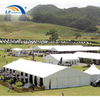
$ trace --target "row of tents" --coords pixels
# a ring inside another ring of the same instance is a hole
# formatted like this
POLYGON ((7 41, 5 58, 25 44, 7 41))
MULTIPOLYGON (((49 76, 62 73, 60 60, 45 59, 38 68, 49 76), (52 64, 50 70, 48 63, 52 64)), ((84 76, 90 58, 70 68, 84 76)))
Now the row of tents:
POLYGON ((35 85, 37 83, 38 87, 40 83, 40 79, 42 79, 43 85, 44 87, 45 85, 45 89, 52 89, 61 88, 74 87, 81 86, 90 85, 91 82, 100 77, 100 70, 96 68, 97 67, 93 64, 88 70, 84 71, 80 71, 70 67, 68 67, 57 65, 49 64, 40 62, 36 62, 22 59, 18 59, 20 60, 14 61, 13 62, 3 66, 3 69, 5 69, 5 71, 10 71, 8 72, 12 71, 12 73, 15 72, 19 72, 19 74, 22 74, 23 72, 23 76, 26 76, 27 73, 28 81, 29 82, 30 82, 35 85), (38 80, 37 81, 37 82, 34 81, 38 80))

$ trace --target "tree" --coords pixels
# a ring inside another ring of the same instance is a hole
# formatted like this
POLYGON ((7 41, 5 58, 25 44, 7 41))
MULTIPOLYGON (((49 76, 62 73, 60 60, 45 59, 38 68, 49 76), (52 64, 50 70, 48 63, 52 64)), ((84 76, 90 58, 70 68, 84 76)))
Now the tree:
POLYGON ((9 14, 10 15, 5 15, 4 18, 5 21, 11 21, 11 15, 9 14))
POLYGON ((20 21, 30 21, 30 20, 25 14, 21 14, 23 15, 20 15, 19 20, 20 21))
POLYGON ((36 12, 33 17, 32 21, 35 22, 43 23, 41 22, 43 22, 45 17, 44 14, 43 14, 40 12, 36 12))
POLYGON ((81 37, 81 34, 80 33, 75 33, 74 35, 76 40, 78 37, 81 37))
POLYGON ((55 29, 51 29, 50 31, 46 33, 46 36, 51 35, 49 39, 51 40, 49 41, 56 41, 58 38, 58 34, 56 30, 55 29))
POLYGON ((86 58, 85 57, 84 62, 88 64, 86 65, 89 67, 91 66, 89 65, 93 63, 93 60, 88 58, 86 58))

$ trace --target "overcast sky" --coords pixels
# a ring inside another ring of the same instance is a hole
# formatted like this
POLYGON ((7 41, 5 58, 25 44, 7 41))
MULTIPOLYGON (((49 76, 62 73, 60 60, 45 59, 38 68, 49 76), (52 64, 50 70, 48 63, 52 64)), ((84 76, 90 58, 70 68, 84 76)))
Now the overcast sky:
POLYGON ((86 7, 88 5, 96 6, 100 7, 100 0, 0 0, 0 14, 5 14, 5 10, 7 6, 14 5, 19 5, 23 7, 23 8, 26 7, 28 8, 24 10, 27 11, 36 6, 40 4, 53 4, 59 8, 63 8, 62 9, 66 8, 75 7, 80 7, 78 8, 82 7, 86 7))

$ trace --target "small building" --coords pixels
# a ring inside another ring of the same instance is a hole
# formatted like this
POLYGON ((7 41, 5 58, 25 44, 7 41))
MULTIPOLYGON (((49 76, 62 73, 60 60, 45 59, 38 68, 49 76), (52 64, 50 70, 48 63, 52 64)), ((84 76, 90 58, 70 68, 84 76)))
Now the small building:
MULTIPOLYGON (((45 86, 45 89, 54 89, 61 88, 74 87, 81 86, 90 85, 90 75, 84 72, 68 67, 67 67, 56 65, 44 63, 31 61, 22 59, 18 59, 20 60, 14 61, 13 62, 3 66, 3 70, 11 72, 11 73, 19 71, 20 75, 27 76, 28 78, 28 82, 30 82, 35 85, 39 87, 40 85, 41 84, 42 84, 41 86, 45 86)), ((26 82, 26 80, 23 81, 26 82)))
POLYGON ((46 63, 56 64, 57 65, 60 61, 61 57, 62 59, 62 65, 69 65, 70 62, 71 65, 79 63, 79 58, 73 54, 50 54, 46 56, 42 59, 45 59, 46 61, 46 63))

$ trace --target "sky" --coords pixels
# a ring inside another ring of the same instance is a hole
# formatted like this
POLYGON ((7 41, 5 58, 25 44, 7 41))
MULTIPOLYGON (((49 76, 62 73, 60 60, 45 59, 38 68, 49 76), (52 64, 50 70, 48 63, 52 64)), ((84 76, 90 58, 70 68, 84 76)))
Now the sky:
POLYGON ((52 4, 58 7, 59 8, 63 9, 66 8, 66 9, 72 7, 80 7, 78 8, 82 7, 86 7, 88 5, 96 6, 100 7, 100 0, 0 0, 0 14, 5 14, 5 10, 7 6, 12 5, 19 5, 24 8, 26 7, 28 8, 23 10, 25 10, 25 12, 36 6, 40 4, 46 4, 44 5, 48 4, 52 4))

